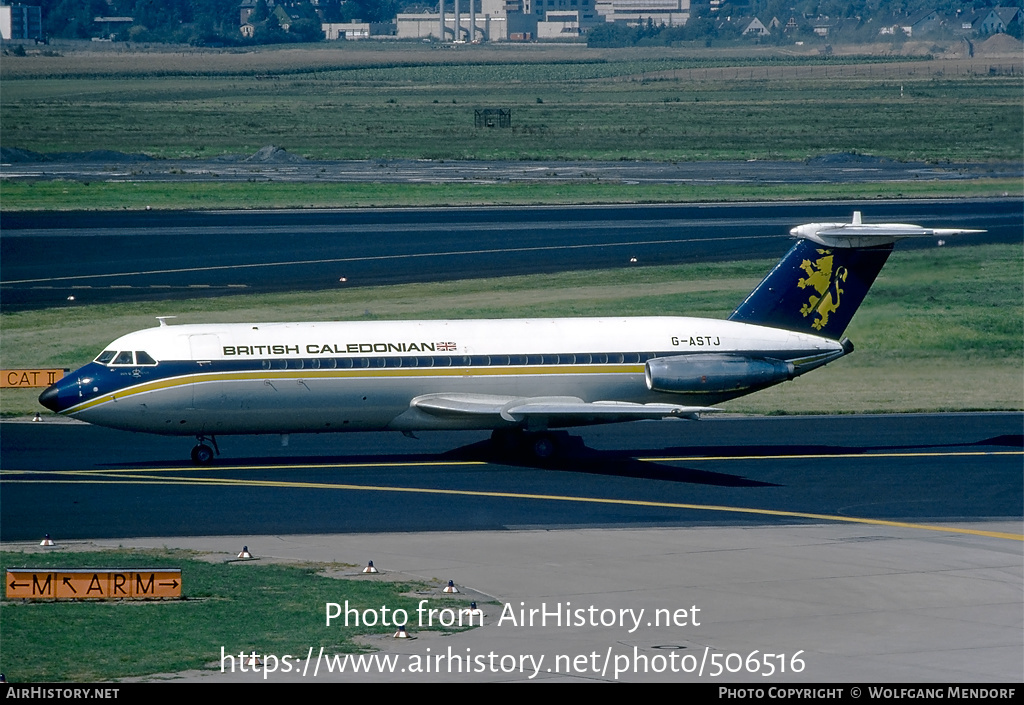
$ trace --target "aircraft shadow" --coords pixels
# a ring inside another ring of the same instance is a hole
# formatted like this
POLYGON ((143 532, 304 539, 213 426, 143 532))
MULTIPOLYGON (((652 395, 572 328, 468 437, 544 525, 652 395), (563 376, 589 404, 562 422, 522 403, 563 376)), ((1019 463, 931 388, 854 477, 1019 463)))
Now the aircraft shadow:
MULTIPOLYGON (((334 464, 341 468, 369 464, 385 466, 391 463, 404 466, 449 461, 471 461, 548 471, 569 472, 639 479, 647 479, 726 487, 745 487, 776 486, 737 475, 639 460, 635 457, 651 451, 620 450, 610 451, 588 448, 579 437, 559 434, 560 456, 550 459, 538 459, 526 453, 512 453, 496 447, 489 439, 436 454, 335 455, 329 456, 219 457, 209 466, 195 468, 197 472, 216 472, 219 468, 244 466, 246 471, 279 470, 283 465, 310 466, 308 470, 327 470, 334 464)), ((106 467, 158 471, 165 470, 180 470, 182 462, 150 461, 146 462, 112 464, 106 467)))
MULTIPOLYGON (((797 444, 785 445, 710 446, 706 445, 676 446, 653 450, 647 449, 599 450, 586 446, 582 439, 560 431, 557 435, 559 456, 549 459, 538 459, 525 452, 510 452, 486 440, 463 446, 439 454, 402 454, 220 458, 210 467, 196 469, 217 471, 218 466, 244 466, 255 471, 276 469, 283 465, 311 465, 326 469, 333 465, 339 466, 432 463, 447 461, 475 461, 498 465, 555 471, 726 487, 777 487, 781 484, 754 480, 740 475, 710 471, 664 462, 640 460, 643 456, 729 457, 751 457, 837 455, 857 456, 873 452, 900 452, 909 449, 926 450, 947 447, 951 444, 850 446, 797 444)), ((1011 434, 998 436, 970 443, 958 443, 956 447, 1003 447, 1024 448, 1024 435, 1011 434)), ((153 461, 109 466, 161 470, 182 467, 178 462, 153 461)))
POLYGON ((647 479, 726 487, 748 487, 775 486, 771 484, 753 480, 737 475, 639 460, 636 456, 650 453, 636 450, 597 450, 586 446, 582 439, 563 432, 558 434, 559 454, 555 458, 539 459, 525 452, 512 452, 496 447, 491 441, 483 441, 455 449, 439 456, 452 459, 484 461, 492 464, 534 468, 540 470, 578 473, 622 477, 633 479, 647 479))

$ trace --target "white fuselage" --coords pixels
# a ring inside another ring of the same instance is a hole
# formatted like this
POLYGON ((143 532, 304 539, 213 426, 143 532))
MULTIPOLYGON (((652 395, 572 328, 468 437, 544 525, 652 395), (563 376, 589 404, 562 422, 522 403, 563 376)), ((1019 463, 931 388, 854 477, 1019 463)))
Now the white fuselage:
MULTIPOLYGON (((686 403, 710 404, 757 390, 751 389, 680 394, 651 391, 645 379, 645 361, 653 357, 697 355, 751 355, 795 362, 842 355, 842 345, 827 338, 731 321, 676 317, 610 318, 180 325, 162 326, 125 335, 107 346, 114 358, 93 363, 64 378, 61 412, 95 424, 130 430, 174 435, 495 428, 512 422, 469 413, 424 413, 412 403, 425 395, 442 395, 462 401, 571 398, 581 402, 686 403)), ((553 418, 551 426, 577 424, 553 418)))

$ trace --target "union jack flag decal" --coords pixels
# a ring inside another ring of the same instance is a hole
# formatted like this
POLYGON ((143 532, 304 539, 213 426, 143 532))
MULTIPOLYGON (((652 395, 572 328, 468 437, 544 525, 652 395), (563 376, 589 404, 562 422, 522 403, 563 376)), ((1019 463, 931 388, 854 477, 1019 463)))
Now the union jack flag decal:
POLYGON ((439 342, 435 344, 438 351, 456 351, 457 347, 456 343, 452 342, 439 342))

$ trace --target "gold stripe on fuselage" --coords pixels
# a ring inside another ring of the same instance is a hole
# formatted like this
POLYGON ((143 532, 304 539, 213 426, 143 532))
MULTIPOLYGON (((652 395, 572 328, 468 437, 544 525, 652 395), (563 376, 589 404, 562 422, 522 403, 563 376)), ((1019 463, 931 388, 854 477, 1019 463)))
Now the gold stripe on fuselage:
POLYGON ((644 374, 644 364, 617 364, 538 366, 451 367, 314 369, 236 371, 197 373, 146 382, 103 395, 70 408, 60 413, 69 415, 120 399, 138 394, 207 382, 256 380, 261 379, 302 379, 313 378, 334 379, 357 378, 411 378, 517 376, 607 374, 644 374))

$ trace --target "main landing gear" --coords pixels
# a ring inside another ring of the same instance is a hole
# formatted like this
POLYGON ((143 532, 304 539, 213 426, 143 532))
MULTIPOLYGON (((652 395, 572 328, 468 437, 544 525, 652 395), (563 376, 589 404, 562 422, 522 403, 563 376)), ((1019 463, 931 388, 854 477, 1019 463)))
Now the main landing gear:
POLYGON ((526 455, 536 460, 548 460, 557 456, 560 450, 558 435, 547 431, 535 432, 529 432, 516 428, 509 429, 497 429, 492 432, 491 441, 495 448, 502 453, 526 455))
POLYGON ((197 435, 198 444, 191 450, 191 458, 194 464, 202 466, 210 464, 213 460, 215 455, 219 455, 219 449, 217 446, 216 440, 214 436, 207 437, 203 435, 197 435), (214 447, 206 444, 207 439, 214 447))

